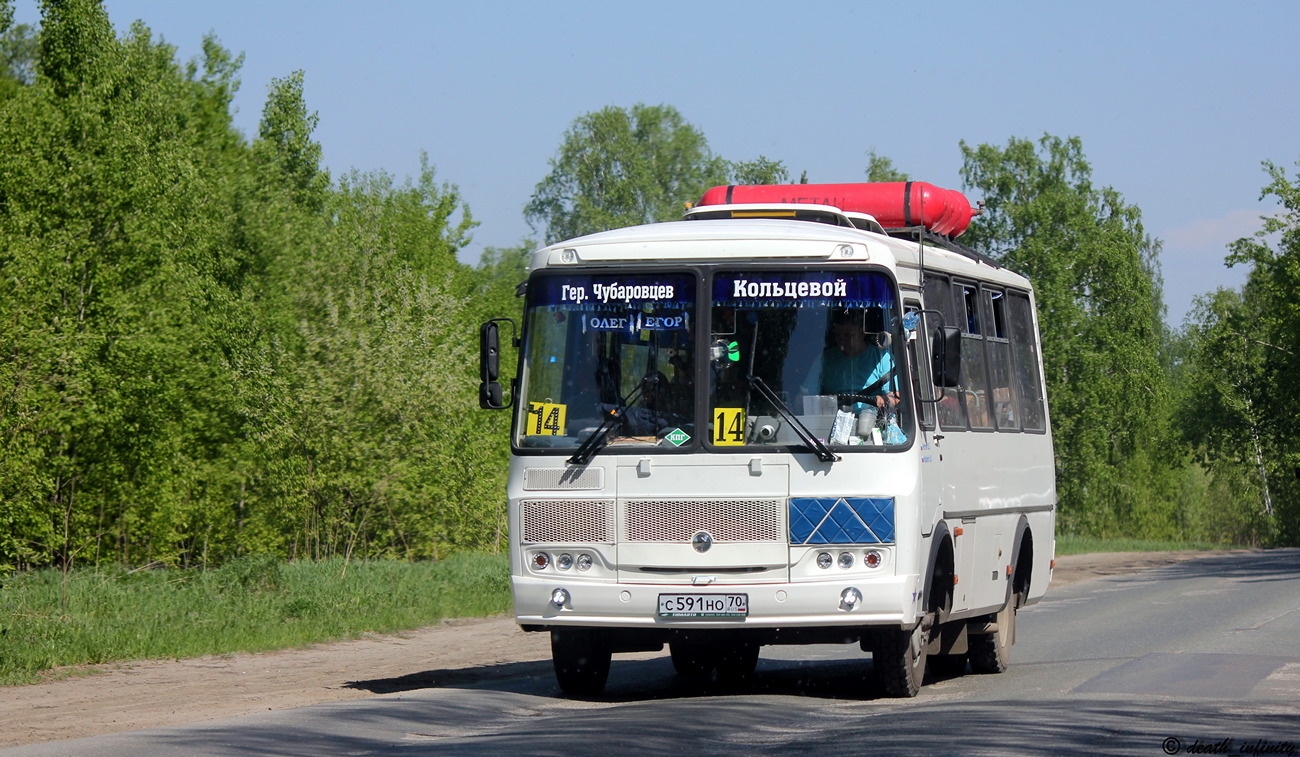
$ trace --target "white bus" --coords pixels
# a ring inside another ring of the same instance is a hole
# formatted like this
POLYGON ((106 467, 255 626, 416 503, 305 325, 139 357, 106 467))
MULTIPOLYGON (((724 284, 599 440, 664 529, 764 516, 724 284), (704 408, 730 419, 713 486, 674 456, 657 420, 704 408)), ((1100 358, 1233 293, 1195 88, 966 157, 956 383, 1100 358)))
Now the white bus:
POLYGON ((511 573, 516 620, 525 631, 550 633, 555 674, 565 694, 591 696, 604 690, 613 653, 664 649, 680 675, 738 681, 753 673, 762 645, 854 643, 867 653, 883 694, 913 697, 927 672, 1005 671, 1019 608, 1039 601, 1052 577, 1056 497, 1053 456, 1033 296, 1029 281, 954 241, 975 213, 961 194, 917 182, 885 184, 738 186, 711 189, 683 220, 602 232, 544 247, 532 254, 521 327, 507 345, 518 348, 518 371, 503 392, 499 366, 502 318, 481 327, 481 406, 513 410, 508 495, 511 573))

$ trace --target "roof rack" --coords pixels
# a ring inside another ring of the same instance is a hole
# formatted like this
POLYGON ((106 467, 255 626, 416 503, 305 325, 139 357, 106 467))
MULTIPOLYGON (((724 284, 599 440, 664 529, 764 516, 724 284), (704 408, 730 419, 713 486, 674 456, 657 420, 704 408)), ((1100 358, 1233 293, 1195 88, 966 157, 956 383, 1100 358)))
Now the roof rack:
POLYGON ((923 226, 889 227, 883 232, 891 237, 922 243, 932 244, 936 246, 998 269, 1006 268, 993 258, 958 242, 946 236, 934 233, 923 226))

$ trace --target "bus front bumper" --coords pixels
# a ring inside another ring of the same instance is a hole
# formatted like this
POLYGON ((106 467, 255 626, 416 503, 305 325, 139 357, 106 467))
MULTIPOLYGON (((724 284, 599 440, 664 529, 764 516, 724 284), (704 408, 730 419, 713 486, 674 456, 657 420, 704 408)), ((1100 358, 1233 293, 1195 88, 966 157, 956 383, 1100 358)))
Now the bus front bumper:
POLYGON ((568 581, 555 577, 512 576, 516 621, 522 626, 562 626, 726 629, 749 628, 807 628, 861 626, 909 626, 918 619, 921 596, 919 576, 907 575, 826 581, 771 584, 717 584, 705 586, 568 581), (663 595, 745 595, 748 611, 744 616, 718 617, 662 617, 659 613, 659 597, 663 595), (556 589, 562 589, 567 600, 562 607, 552 602, 556 589), (845 602, 845 593, 853 588, 861 598, 855 603, 845 602))

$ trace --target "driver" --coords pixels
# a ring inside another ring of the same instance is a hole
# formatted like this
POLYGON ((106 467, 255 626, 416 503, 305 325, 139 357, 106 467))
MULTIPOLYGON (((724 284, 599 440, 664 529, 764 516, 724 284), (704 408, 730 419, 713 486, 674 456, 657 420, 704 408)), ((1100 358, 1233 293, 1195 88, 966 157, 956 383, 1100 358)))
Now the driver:
POLYGON ((804 394, 862 394, 880 409, 892 408, 898 401, 898 384, 894 375, 895 363, 889 350, 880 344, 881 340, 869 340, 865 330, 863 312, 849 309, 837 309, 832 312, 830 343, 814 361, 802 387, 804 394))

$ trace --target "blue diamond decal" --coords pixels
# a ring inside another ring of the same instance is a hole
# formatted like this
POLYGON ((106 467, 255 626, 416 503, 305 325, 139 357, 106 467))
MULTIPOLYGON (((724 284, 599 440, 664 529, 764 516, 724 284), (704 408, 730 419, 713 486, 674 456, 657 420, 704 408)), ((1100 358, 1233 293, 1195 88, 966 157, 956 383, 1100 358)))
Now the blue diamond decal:
POLYGON ((895 538, 894 519, 894 500, 890 498, 792 498, 789 502, 790 543, 795 544, 827 544, 848 545, 893 543, 895 538))

